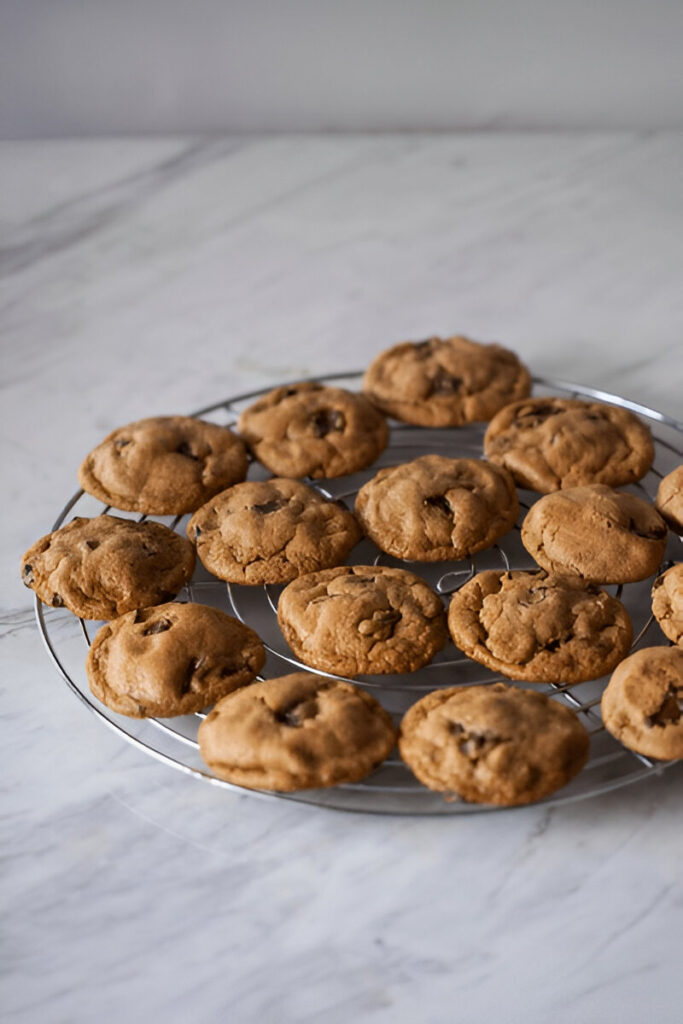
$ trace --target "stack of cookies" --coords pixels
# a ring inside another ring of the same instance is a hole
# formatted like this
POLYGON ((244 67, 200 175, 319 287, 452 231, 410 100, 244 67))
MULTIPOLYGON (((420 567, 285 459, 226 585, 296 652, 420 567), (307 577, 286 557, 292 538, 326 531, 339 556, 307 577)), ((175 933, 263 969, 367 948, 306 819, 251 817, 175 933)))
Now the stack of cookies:
POLYGON ((655 505, 618 488, 640 480, 651 468, 654 452, 650 430, 630 411, 597 402, 530 396, 531 375, 510 350, 457 337, 399 344, 380 354, 365 373, 362 394, 311 382, 276 388, 241 412, 236 431, 189 417, 156 417, 118 428, 87 455, 78 473, 82 488, 107 505, 104 515, 76 519, 33 544, 22 559, 22 578, 41 600, 86 619, 103 620, 85 663, 90 687, 100 701, 124 716, 172 717, 208 710, 197 733, 201 755, 216 776, 243 787, 287 791, 357 782, 385 761, 397 741, 404 761, 426 787, 469 801, 510 806, 539 800, 574 778, 589 757, 589 734, 574 711, 541 692, 507 682, 439 688, 410 707, 398 728, 382 704, 353 681, 357 676, 401 677, 426 665, 450 640, 468 658, 507 680, 561 689, 613 673, 602 702, 604 726, 628 748, 650 757, 683 758, 683 567, 676 564, 654 581, 653 613, 671 644, 630 653, 634 630, 624 604, 601 587, 647 579, 662 566, 669 527, 682 530, 683 467, 662 480, 655 505), (273 679, 259 679, 267 654, 255 631, 213 607, 173 600, 192 577, 197 556, 208 573, 233 585, 284 585, 276 610, 281 633, 304 671, 273 679), (314 483, 367 471, 388 445, 387 417, 419 427, 449 428, 487 421, 482 458, 458 457, 455 430, 452 455, 431 453, 382 468, 359 488, 353 512, 314 483), (453 594, 447 611, 440 596, 415 572, 415 563, 454 563, 490 548, 516 526, 519 513, 518 487, 540 492, 521 524, 521 541, 538 568, 477 573, 453 594), (363 536, 392 560, 392 564, 346 564, 363 536), (187 538, 144 517, 189 515, 187 538), (246 479, 251 462, 273 474, 269 479, 246 479), (142 514, 140 523, 106 513, 111 508, 142 514))

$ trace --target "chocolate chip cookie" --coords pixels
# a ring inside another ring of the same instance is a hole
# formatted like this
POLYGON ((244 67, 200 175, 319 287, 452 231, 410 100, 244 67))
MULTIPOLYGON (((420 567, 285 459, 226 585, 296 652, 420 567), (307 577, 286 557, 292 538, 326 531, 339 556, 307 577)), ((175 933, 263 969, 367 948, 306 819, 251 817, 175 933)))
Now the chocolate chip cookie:
POLYGON ((244 442, 227 428, 189 417, 171 416, 144 419, 116 429, 86 456, 79 470, 79 484, 88 493, 116 508, 154 515, 178 515, 194 511, 215 494, 246 477, 247 457, 244 442))
POLYGON ((214 608, 198 604, 169 603, 150 608, 129 612, 99 629, 88 654, 86 667, 90 688, 95 696, 114 711, 132 717, 170 717, 198 712, 232 691, 253 681, 266 660, 263 645, 255 632, 235 619, 214 608))
POLYGON ((632 624, 622 603, 591 583, 587 585, 576 577, 553 576, 540 569, 536 572, 516 571, 510 572, 486 571, 479 574, 453 594, 448 613, 448 626, 455 645, 474 660, 511 678, 532 682, 576 683, 596 678, 610 671, 628 654, 632 638, 632 624))
POLYGON ((135 609, 167 601, 176 595, 192 576, 195 563, 194 549, 188 541, 161 524, 148 521, 140 523, 108 515, 102 515, 92 519, 78 517, 37 541, 23 556, 21 572, 23 582, 36 592, 41 601, 54 607, 65 607, 82 619, 108 620, 135 609))
POLYGON ((656 508, 674 532, 683 534, 683 464, 661 479, 658 489, 655 504, 656 508))
POLYGON ((457 426, 476 421, 487 421, 504 405, 529 394, 531 383, 530 374, 514 353, 496 344, 482 344, 461 336, 442 339, 435 336, 419 343, 406 342, 396 345, 382 352, 372 363, 364 376, 363 389, 374 404, 386 414, 403 421, 422 426, 439 427, 457 426))
POLYGON ((324 678, 304 671, 254 684, 220 700, 200 726, 198 736, 201 755, 216 775, 232 783, 249 788, 288 791, 331 786, 361 780, 387 757, 396 741, 392 719, 376 700, 353 684, 324 678))
POLYGON ((276 388, 243 411, 239 419, 239 431, 258 460, 276 475, 286 477, 332 478, 352 473, 371 464, 387 446, 388 430, 385 418, 364 396, 338 388, 324 386, 315 382, 303 382, 276 388))
POLYGON ((683 562, 670 568, 655 581, 652 590, 652 611, 654 616, 667 638, 679 645, 683 645, 683 562))
POLYGON ((560 489, 590 484, 621 485, 641 479, 651 466, 655 455, 650 429, 629 410, 596 402, 550 397, 535 397, 512 403, 497 413, 486 430, 484 446, 487 458, 510 471, 518 485, 545 493, 560 489))
POLYGON ((550 572, 577 575, 590 583, 622 583, 644 579, 656 571, 663 557, 667 541, 667 526, 652 505, 634 495, 615 491, 602 484, 562 490, 546 495, 534 504, 525 518, 521 533, 523 544, 539 565, 550 572))
POLYGON ((448 458, 440 455, 426 455, 404 464, 380 470, 358 493, 354 510, 366 533, 380 549, 398 558, 422 561, 459 559, 490 546, 514 525, 518 512, 518 500, 513 480, 507 472, 480 460, 448 458))
POLYGON ((188 537, 196 544, 199 557, 205 567, 220 579, 241 584, 285 583, 300 575, 342 564, 361 536, 361 530, 354 516, 343 504, 327 500, 315 490, 299 481, 282 478, 272 478, 264 482, 249 481, 238 484, 216 496, 194 514, 187 527, 188 537))
POLYGON ((681 710, 683 699, 683 649, 677 646, 644 648, 631 655, 618 666, 603 694, 601 708, 604 727, 627 748, 648 757, 667 760, 683 758, 683 717, 681 710))
POLYGON ((302 662, 320 670, 348 677, 364 674, 408 673, 426 664, 447 641, 444 610, 440 599, 421 579, 406 570, 377 566, 343 566, 300 577, 289 584, 282 593, 278 606, 278 621, 287 643, 302 662))
POLYGON ((423 784, 434 790, 457 794, 466 801, 507 806, 527 804, 541 799, 567 783, 583 768, 589 753, 589 735, 573 711, 540 693, 498 683, 488 686, 457 687, 430 693, 410 708, 401 722, 399 746, 402 757, 423 784))

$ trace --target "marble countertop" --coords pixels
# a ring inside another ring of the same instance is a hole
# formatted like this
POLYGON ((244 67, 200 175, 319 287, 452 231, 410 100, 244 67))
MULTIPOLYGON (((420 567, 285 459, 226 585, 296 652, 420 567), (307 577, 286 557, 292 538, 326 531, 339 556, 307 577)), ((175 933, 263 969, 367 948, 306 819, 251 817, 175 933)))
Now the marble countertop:
POLYGON ((221 791, 158 764, 104 729, 64 687, 42 648, 29 594, 18 581, 19 556, 53 521, 74 487, 81 456, 112 428, 145 415, 190 411, 231 394, 294 378, 366 365, 371 355, 397 340, 458 332, 512 346, 536 373, 591 383, 682 418, 683 137, 667 134, 463 134, 450 136, 272 137, 9 143, 0 145, 2 431, 5 492, 2 538, 2 790, 4 947, 0 1002, 15 1024, 135 1020, 213 1022, 437 1023, 484 1018, 512 1023, 652 1021, 664 1024, 680 1019, 681 770, 585 802, 441 819, 346 814, 221 791))

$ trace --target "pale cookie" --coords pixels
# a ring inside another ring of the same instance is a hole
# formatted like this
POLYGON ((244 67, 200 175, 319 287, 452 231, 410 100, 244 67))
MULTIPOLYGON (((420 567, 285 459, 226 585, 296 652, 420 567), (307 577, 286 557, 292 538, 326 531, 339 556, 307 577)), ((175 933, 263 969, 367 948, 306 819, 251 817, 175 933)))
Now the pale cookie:
POLYGON ((171 416, 144 419, 116 429, 86 456, 79 470, 79 483, 84 490, 107 504, 121 509, 156 515, 178 515, 194 511, 215 494, 246 477, 247 457, 244 442, 227 428, 189 417, 171 416))
POLYGON ((576 683, 596 678, 609 672, 628 654, 632 638, 632 624, 622 603, 592 584, 586 585, 579 578, 548 575, 544 570, 503 572, 491 570, 480 573, 454 593, 448 612, 448 626, 455 645, 472 659, 510 678, 533 682, 576 683))
POLYGON ((509 470, 519 486, 547 493, 563 488, 592 484, 618 486, 639 480, 651 467, 655 455, 650 429, 628 410, 596 402, 550 397, 534 397, 508 405, 495 416, 486 430, 484 448, 487 458, 509 470))
POLYGON ((679 563, 670 568, 654 582, 652 590, 652 611, 654 616, 667 638, 679 645, 683 645, 683 563, 679 563))
POLYGON ((589 735, 573 711, 540 693, 497 683, 489 686, 457 687, 430 693, 411 707, 404 717, 400 727, 399 746, 402 757, 420 781, 431 789, 458 795, 467 801, 508 806, 527 804, 541 799, 567 783, 582 769, 588 757, 589 735))
POLYGON ((661 479, 657 493, 655 506, 672 530, 683 535, 683 464, 661 479))
POLYGON ((366 776, 387 757, 395 743, 395 730, 390 716, 374 698, 353 684, 324 678, 304 672, 300 672, 254 684, 219 701, 200 726, 198 736, 201 756, 217 776, 239 786, 287 792, 304 789, 326 787, 358 781, 366 776))
POLYGON ((354 510, 366 533, 380 549, 398 558, 422 561, 459 559, 490 546, 514 525, 518 512, 518 499, 512 478, 506 471, 479 460, 449 458, 438 455, 426 455, 405 464, 380 470, 358 493, 354 510))
POLYGON ((243 411, 239 418, 239 431, 258 460, 276 475, 286 477, 332 478, 352 473, 370 465, 386 447, 388 440, 388 428, 384 416, 362 395, 313 382, 305 382, 276 388, 243 411))
POLYGON ((386 414, 403 421, 423 426, 438 427, 457 426, 472 422, 489 420, 504 405, 530 394, 531 375, 514 353, 496 344, 482 344, 459 335, 444 339, 434 337, 419 343, 406 342, 396 345, 379 354, 364 374, 363 389, 374 404, 386 414))
POLYGON ((65 607, 83 619, 108 620, 135 609, 168 601, 190 580, 195 566, 195 551, 187 540, 161 524, 149 521, 139 523, 106 514, 92 519, 79 517, 37 541, 22 557, 22 582, 36 592, 41 601, 54 607, 65 607))
POLYGON ((255 632, 235 619, 214 608, 198 604, 167 603, 156 607, 131 612, 114 620, 99 630, 89 651, 86 667, 90 688, 98 699, 116 712, 133 717, 170 717, 198 712, 237 688, 252 682, 266 660, 263 645, 255 632))
POLYGON ((428 663, 447 641, 444 610, 440 599, 421 579, 406 570, 374 566, 343 566, 300 577, 288 585, 280 596, 278 607, 278 621, 287 643, 302 662, 320 670, 348 677, 364 674, 408 673, 428 663))
POLYGON ((683 650, 679 647, 652 647, 639 650, 623 661, 614 672, 603 694, 601 709, 605 728, 627 748, 648 757, 666 760, 683 759, 683 717, 681 710, 683 699, 683 650))
POLYGON ((558 491, 543 497, 532 506, 523 523, 521 534, 523 545, 540 566, 553 573, 578 575, 586 581, 600 583, 624 583, 643 579, 655 573, 663 557, 667 541, 667 526, 651 504, 633 495, 615 491, 603 485, 593 485, 558 491))
POLYGON ((362 534, 356 519, 343 504, 327 500, 315 490, 296 480, 273 478, 265 482, 249 481, 238 484, 213 498, 193 515, 187 527, 188 537, 195 542, 200 560, 207 569, 222 580, 243 584, 286 583, 300 575, 343 563, 362 534))

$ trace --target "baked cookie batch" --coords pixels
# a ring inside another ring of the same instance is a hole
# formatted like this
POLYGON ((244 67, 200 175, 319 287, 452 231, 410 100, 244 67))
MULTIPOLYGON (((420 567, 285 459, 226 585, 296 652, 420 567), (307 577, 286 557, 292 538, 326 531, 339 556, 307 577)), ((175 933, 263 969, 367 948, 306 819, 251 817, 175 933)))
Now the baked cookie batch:
POLYGON ((589 735, 575 712, 540 692, 501 682, 437 689, 410 706, 398 729, 383 706, 350 678, 410 673, 428 663, 450 639, 469 658, 513 681, 570 685, 613 673, 601 699, 604 725, 625 747, 653 758, 683 758, 683 565, 674 565, 653 581, 652 612, 670 644, 629 653, 633 637, 628 611, 602 586, 646 579, 659 571, 670 529, 683 530, 683 466, 662 479, 655 504, 614 488, 640 480, 651 467, 655 452, 649 430, 631 411, 599 403, 530 395, 531 376, 512 351, 460 337, 432 338, 383 351, 365 372, 362 395, 312 382, 276 388, 241 412, 237 432, 190 417, 149 418, 117 429, 86 456, 78 473, 82 489, 114 508, 154 516, 191 514, 185 539, 164 525, 109 515, 75 519, 36 542, 22 558, 22 580, 47 604, 88 619, 105 620, 90 649, 85 669, 96 698, 124 716, 165 718, 208 710, 197 733, 201 755, 216 776, 244 787, 288 791, 357 782, 383 762, 397 742, 402 758, 425 787, 470 801, 509 806, 537 801, 572 780, 588 759, 589 735), (245 585, 286 584, 278 603, 278 624, 295 657, 315 671, 257 681, 265 662, 265 648, 254 630, 213 607, 172 600, 192 578, 196 557, 217 578, 245 585), (417 426, 450 427, 487 420, 483 459, 431 454, 380 470, 359 490, 353 512, 303 481, 345 476, 371 466, 389 443, 386 416, 417 426), (442 600, 415 572, 417 562, 456 561, 490 547, 517 524, 517 486, 541 492, 521 525, 521 541, 540 568, 530 571, 482 571, 456 590, 446 613, 442 600), (408 566, 344 565, 362 535, 408 566), (274 474, 267 480, 246 480, 250 457, 274 474))

